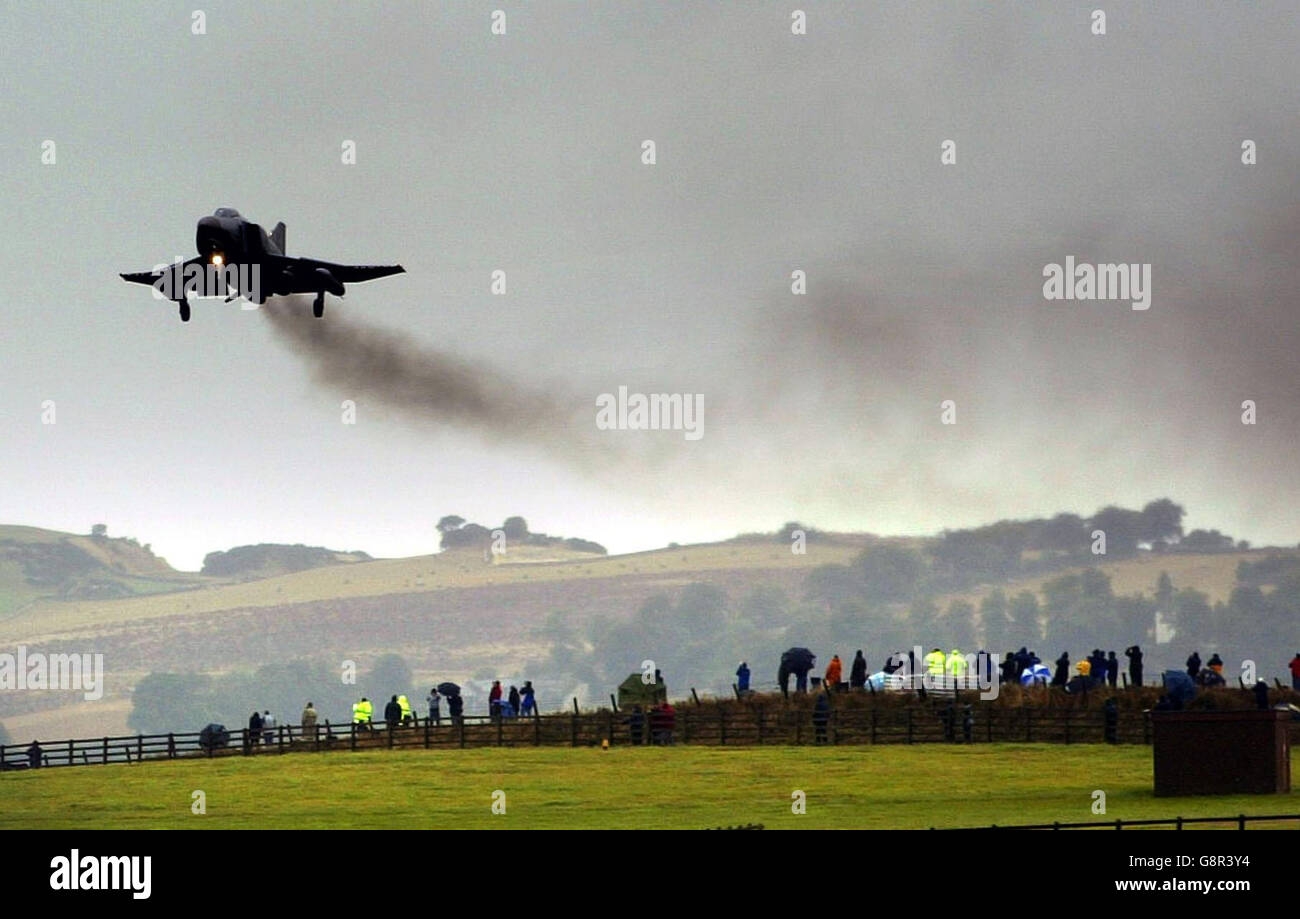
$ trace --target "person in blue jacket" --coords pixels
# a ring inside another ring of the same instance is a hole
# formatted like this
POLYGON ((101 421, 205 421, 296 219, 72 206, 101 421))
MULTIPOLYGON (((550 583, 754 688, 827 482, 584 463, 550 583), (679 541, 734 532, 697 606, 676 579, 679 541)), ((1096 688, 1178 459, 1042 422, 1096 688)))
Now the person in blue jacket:
POLYGON ((737 682, 736 687, 739 693, 743 694, 749 692, 750 678, 750 671, 746 661, 741 661, 736 672, 737 682))

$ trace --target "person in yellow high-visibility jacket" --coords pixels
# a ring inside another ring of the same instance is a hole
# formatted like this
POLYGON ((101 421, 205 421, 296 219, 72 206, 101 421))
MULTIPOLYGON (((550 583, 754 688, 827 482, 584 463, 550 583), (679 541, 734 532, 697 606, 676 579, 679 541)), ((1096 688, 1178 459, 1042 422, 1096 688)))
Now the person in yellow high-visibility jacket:
POLYGON ((948 674, 957 677, 964 677, 967 671, 967 663, 961 653, 958 649, 953 649, 948 656, 946 664, 946 670, 948 674))
POLYGON ((937 647, 923 657, 923 662, 928 675, 942 677, 945 671, 945 654, 937 647))
POLYGON ((373 716, 373 705, 365 696, 361 700, 353 705, 353 722, 361 726, 361 729, 368 730, 373 716))
POLYGON ((397 699, 401 712, 401 721, 405 723, 410 721, 412 717, 412 709, 408 697, 404 694, 400 694, 397 699))

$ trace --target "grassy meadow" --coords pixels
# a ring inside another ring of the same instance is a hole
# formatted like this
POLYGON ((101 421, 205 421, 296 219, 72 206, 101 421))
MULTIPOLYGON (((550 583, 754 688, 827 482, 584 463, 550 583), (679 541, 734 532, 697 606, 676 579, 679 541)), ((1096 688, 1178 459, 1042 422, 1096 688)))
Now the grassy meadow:
POLYGON ((690 829, 760 823, 769 829, 918 828, 1126 819, 1300 812, 1300 796, 1234 796, 1158 799, 1152 795, 1151 748, 1142 746, 998 744, 955 747, 937 745, 818 748, 523 748, 309 754, 64 768, 0 774, 0 829, 63 828, 628 828, 690 829), (206 793, 206 815, 191 814, 193 791, 206 793), (1092 814, 1094 790, 1106 792, 1106 815, 1092 814), (493 791, 505 791, 506 814, 491 813, 493 791), (792 814, 792 793, 806 793, 806 815, 792 814))

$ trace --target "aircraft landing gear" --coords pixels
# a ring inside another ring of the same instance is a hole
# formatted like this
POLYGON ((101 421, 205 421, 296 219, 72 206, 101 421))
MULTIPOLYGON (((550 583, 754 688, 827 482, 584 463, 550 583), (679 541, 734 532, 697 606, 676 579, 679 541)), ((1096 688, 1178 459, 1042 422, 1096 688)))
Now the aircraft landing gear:
POLYGON ((324 309, 324 303, 325 291, 319 291, 313 302, 313 315, 317 318, 323 317, 324 309))
POLYGON ((179 315, 182 322, 189 322, 191 314, 190 306, 186 300, 181 300, 179 303, 179 315))

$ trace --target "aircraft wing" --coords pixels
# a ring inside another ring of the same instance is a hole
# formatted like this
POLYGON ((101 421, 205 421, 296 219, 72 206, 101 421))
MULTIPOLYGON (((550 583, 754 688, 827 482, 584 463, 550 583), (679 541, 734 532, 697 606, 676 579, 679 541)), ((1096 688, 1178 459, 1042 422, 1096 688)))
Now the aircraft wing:
POLYGON ((336 279, 346 284, 367 281, 405 272, 401 265, 386 266, 366 265, 344 265, 306 258, 286 259, 296 263, 296 267, 305 275, 319 268, 326 269, 336 279))
POLYGON ((201 257, 195 257, 184 262, 168 264, 163 271, 152 271, 128 273, 119 273, 122 279, 129 282, 153 286, 167 273, 179 271, 182 275, 187 266, 194 264, 202 264, 206 261, 201 257))

